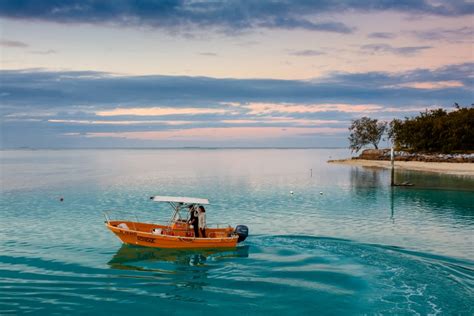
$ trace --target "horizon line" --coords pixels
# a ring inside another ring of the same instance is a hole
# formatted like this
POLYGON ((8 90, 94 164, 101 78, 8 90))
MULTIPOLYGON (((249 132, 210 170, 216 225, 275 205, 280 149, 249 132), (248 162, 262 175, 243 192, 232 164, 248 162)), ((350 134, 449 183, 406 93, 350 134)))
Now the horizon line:
POLYGON ((22 146, 18 147, 0 147, 0 150, 67 150, 90 150, 105 149, 109 150, 124 149, 130 149, 145 150, 156 149, 160 150, 167 149, 165 150, 174 149, 206 149, 210 150, 215 149, 346 149, 350 150, 348 147, 336 146, 267 146, 201 146, 190 146, 168 147, 101 147, 37 147, 22 146))

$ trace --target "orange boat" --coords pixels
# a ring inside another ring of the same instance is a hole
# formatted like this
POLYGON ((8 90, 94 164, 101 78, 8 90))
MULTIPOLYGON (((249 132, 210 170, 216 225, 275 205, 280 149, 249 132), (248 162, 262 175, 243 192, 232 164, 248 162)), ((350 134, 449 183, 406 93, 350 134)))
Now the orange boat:
POLYGON ((183 197, 161 196, 154 196, 149 199, 158 202, 164 202, 169 204, 173 210, 173 215, 168 223, 164 225, 158 224, 137 222, 124 220, 110 220, 106 214, 105 226, 110 230, 125 244, 159 248, 191 249, 192 248, 235 248, 238 243, 244 241, 248 235, 248 228, 244 225, 239 225, 234 228, 229 225, 225 227, 206 227, 206 237, 203 238, 194 236, 193 227, 188 223, 189 219, 181 217, 181 212, 187 210, 189 206, 196 207, 210 204, 207 199, 183 197))

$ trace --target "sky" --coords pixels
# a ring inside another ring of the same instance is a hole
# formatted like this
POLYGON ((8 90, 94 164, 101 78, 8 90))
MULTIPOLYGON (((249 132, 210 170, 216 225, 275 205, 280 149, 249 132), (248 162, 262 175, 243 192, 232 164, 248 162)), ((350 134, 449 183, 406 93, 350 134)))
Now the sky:
POLYGON ((442 108, 452 110, 455 102, 468 107, 473 103, 474 55, 474 4, 472 0, 325 1, 289 0, 285 1, 117 0, 86 0, 56 1, 17 0, 0 2, 0 144, 1 148, 163 147, 347 147, 350 121, 365 116, 385 121, 414 116, 427 109, 442 108))

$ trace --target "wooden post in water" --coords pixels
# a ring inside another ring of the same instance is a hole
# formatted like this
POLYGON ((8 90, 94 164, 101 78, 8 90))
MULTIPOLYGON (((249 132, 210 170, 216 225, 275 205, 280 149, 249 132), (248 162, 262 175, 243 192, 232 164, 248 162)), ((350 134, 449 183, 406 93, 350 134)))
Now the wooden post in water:
POLYGON ((390 219, 391 219, 393 223, 395 219, 394 216, 394 187, 392 187, 391 190, 391 199, 390 197, 391 203, 391 215, 390 219))
POLYGON ((393 187, 395 185, 394 178, 394 149, 392 145, 391 150, 391 186, 393 187))

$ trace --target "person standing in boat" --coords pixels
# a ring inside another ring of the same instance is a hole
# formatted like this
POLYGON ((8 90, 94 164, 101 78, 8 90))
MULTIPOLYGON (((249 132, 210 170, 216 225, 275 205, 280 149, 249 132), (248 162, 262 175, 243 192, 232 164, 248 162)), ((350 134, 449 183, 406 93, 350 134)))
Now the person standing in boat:
POLYGON ((205 208, 201 205, 199 208, 198 220, 201 236, 203 238, 207 237, 206 236, 206 219, 205 208))
POLYGON ((188 222, 189 224, 193 226, 194 233, 194 237, 199 237, 199 228, 198 211, 196 210, 194 205, 189 205, 188 209, 189 207, 190 218, 188 222))

